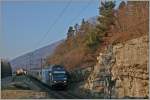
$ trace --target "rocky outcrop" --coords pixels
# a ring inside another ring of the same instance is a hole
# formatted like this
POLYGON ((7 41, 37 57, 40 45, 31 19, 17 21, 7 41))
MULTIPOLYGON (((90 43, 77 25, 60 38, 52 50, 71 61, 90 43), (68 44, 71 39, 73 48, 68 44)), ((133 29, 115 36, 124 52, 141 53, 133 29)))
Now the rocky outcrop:
POLYGON ((112 72, 112 77, 113 79, 117 79, 115 87, 117 97, 126 97, 124 96, 133 97, 144 97, 148 96, 148 82, 149 78, 148 73, 148 37, 146 36, 139 38, 128 41, 125 43, 120 43, 114 46, 113 47, 113 52, 115 56, 116 61, 112 67, 111 74, 112 72))
POLYGON ((127 97, 140 98, 148 97, 148 92, 149 94, 148 87, 148 83, 149 79, 148 74, 148 36, 144 36, 139 38, 138 38, 127 41, 123 43, 113 44, 115 45, 109 45, 107 49, 106 47, 105 53, 100 53, 99 57, 97 57, 98 62, 94 67, 93 71, 90 75, 84 86, 84 89, 86 89, 90 90, 92 95, 99 97, 109 98, 110 96, 116 98, 123 98, 127 97))

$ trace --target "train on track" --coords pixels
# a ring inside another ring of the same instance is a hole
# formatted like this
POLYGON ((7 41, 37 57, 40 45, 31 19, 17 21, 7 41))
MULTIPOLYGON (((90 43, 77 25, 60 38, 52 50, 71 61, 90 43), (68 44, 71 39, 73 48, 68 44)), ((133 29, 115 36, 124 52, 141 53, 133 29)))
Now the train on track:
POLYGON ((60 87, 67 88, 68 82, 67 72, 63 66, 59 65, 52 65, 48 66, 46 68, 38 69, 34 69, 30 70, 29 75, 39 80, 52 88, 56 87, 60 87))

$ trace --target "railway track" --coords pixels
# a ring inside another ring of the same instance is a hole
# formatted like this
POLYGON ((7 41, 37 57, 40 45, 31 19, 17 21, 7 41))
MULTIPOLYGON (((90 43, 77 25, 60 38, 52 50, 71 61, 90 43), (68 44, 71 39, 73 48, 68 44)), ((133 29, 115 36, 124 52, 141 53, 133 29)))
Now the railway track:
POLYGON ((47 93, 51 96, 50 97, 57 99, 83 99, 83 98, 74 94, 69 92, 66 90, 52 90, 51 88, 40 81, 34 78, 29 76, 27 77, 31 77, 30 78, 34 83, 34 84, 38 85, 41 89, 47 92, 49 92, 47 93))
POLYGON ((57 89, 59 90, 53 89, 52 89, 47 85, 45 84, 33 77, 25 75, 21 75, 19 76, 15 76, 11 77, 12 82, 11 80, 10 84, 16 88, 14 89, 25 90, 30 90, 42 92, 46 92, 48 96, 45 98, 50 99, 83 99, 83 97, 76 95, 71 92, 69 92, 69 89, 63 90, 57 89))

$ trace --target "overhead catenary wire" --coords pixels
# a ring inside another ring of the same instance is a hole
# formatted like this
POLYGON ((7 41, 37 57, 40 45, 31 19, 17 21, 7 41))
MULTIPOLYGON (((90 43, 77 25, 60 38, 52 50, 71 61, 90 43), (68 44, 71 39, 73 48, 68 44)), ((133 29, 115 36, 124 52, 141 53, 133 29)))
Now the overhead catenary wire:
MULTIPOLYGON (((84 12, 86 11, 88 7, 93 3, 91 2, 95 0, 89 0, 88 2, 79 12, 70 22, 71 25, 74 21, 76 21, 78 17, 80 17, 83 13, 84 12)), ((76 47, 77 45, 76 40, 74 38, 74 43, 76 47)))
POLYGON ((52 24, 50 26, 48 30, 43 36, 37 43, 36 46, 38 46, 45 38, 48 34, 54 27, 56 24, 61 18, 64 14, 67 9, 70 5, 72 1, 73 0, 68 1, 68 2, 65 7, 64 7, 60 13, 56 18, 52 24))
POLYGON ((90 5, 91 4, 93 3, 91 2, 95 0, 89 0, 89 1, 86 6, 83 7, 79 12, 70 22, 70 23, 74 23, 72 22, 76 21, 77 18, 83 14, 83 12, 87 10, 87 9, 90 5))
MULTIPOLYGON (((70 5, 72 1, 73 0, 69 0, 64 8, 63 8, 54 21, 50 26, 48 30, 43 36, 37 43, 35 46, 35 47, 39 46, 39 45, 46 37, 49 33, 54 27, 64 14, 66 10, 67 10, 70 5)), ((33 57, 33 53, 31 51, 31 54, 29 56, 30 61, 29 66, 30 66, 29 71, 31 68, 31 57, 33 57)), ((42 58, 41 57, 41 59, 42 59, 42 58)), ((33 62, 32 61, 32 63, 33 63, 33 62)), ((33 65, 32 64, 32 66, 33 66, 33 65)), ((41 67, 42 67, 42 66, 41 65, 41 67)))
MULTIPOLYGON (((48 30, 43 36, 37 43, 36 46, 38 46, 46 37, 49 33, 54 27, 64 14, 67 9, 68 9, 72 2, 72 0, 68 1, 68 2, 65 7, 64 7, 60 13, 56 18, 52 24, 50 26, 48 30)), ((79 11, 79 13, 72 19, 70 23, 71 23, 77 19, 82 13, 83 15, 83 13, 88 7, 92 2, 93 1, 95 0, 89 0, 89 1, 86 6, 81 9, 81 11, 79 11)), ((31 58, 33 55, 33 53, 31 53, 30 57, 29 55, 30 61, 30 70, 31 68, 31 58)), ((42 59, 42 58, 41 57, 41 59, 42 59)))
MULTIPOLYGON (((49 33, 54 27, 56 24, 61 18, 59 17, 62 17, 65 12, 68 8, 72 2, 72 0, 70 0, 67 4, 62 10, 61 12, 51 25, 47 32, 45 33, 41 39, 37 42, 36 47, 44 40, 49 33)), ((88 8, 91 3, 92 5, 92 1, 95 1, 93 0, 89 0, 89 1, 86 6, 82 8, 79 12, 70 22, 71 23, 73 23, 78 17, 82 15, 84 11, 88 8)))

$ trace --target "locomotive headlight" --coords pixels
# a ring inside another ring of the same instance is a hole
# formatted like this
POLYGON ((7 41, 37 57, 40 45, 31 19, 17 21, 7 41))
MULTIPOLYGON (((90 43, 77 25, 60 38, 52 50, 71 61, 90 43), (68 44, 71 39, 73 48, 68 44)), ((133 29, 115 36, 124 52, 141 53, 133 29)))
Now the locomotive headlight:
POLYGON ((66 82, 65 80, 64 83, 66 82))
POLYGON ((53 82, 56 83, 56 81, 53 82))

